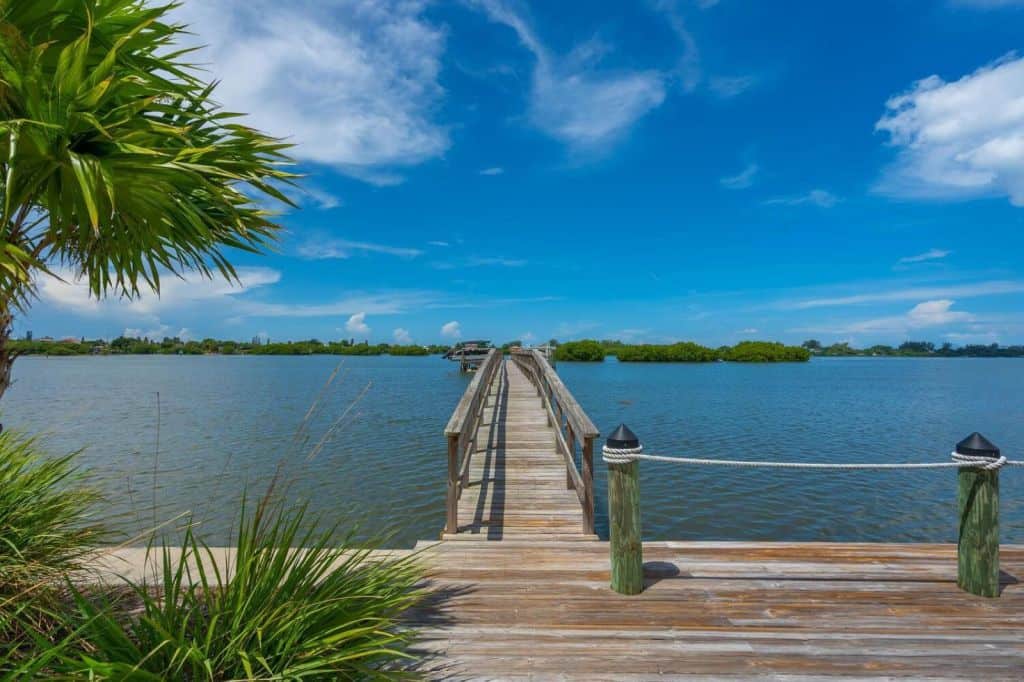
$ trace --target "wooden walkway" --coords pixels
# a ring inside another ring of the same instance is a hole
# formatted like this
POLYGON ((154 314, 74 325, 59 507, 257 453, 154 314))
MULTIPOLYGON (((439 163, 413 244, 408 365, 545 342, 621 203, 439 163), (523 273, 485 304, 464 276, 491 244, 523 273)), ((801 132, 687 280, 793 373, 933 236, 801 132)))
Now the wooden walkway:
POLYGON ((448 512, 442 540, 417 544, 430 568, 431 597, 408 618, 420 633, 421 672, 434 679, 544 679, 613 680, 767 678, 773 679, 876 678, 1024 680, 1024 546, 1002 546, 1002 596, 989 600, 958 589, 956 546, 915 544, 644 542, 644 592, 625 597, 610 590, 609 543, 597 541, 593 531, 593 447, 597 432, 547 362, 535 352, 504 360, 495 353, 482 365, 448 425, 448 512))
POLYGON ((1004 591, 998 600, 968 595, 956 586, 956 547, 949 545, 786 543, 645 542, 645 592, 624 597, 609 589, 608 543, 518 542, 494 543, 421 543, 432 570, 433 598, 411 618, 420 630, 419 652, 426 657, 421 668, 433 679, 520 679, 627 680, 754 677, 778 679, 819 679, 829 677, 999 680, 1024 680, 1024 585, 1024 546, 1003 547, 1004 591))
POLYGON ((479 435, 468 466, 468 480, 458 504, 458 534, 446 534, 446 538, 464 540, 490 540, 527 539, 533 541, 597 540, 595 533, 582 533, 583 515, 577 493, 567 485, 566 463, 558 451, 555 427, 549 423, 543 399, 519 366, 509 361, 497 370, 489 390, 479 426, 479 435))

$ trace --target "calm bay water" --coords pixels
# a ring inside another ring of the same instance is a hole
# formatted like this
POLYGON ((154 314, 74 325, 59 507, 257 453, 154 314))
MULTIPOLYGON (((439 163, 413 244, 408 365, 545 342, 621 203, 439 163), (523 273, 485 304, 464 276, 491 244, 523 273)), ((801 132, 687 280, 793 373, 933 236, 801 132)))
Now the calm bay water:
MULTIPOLYGON (((107 495, 104 513, 127 535, 186 511, 194 513, 208 542, 228 543, 242 492, 261 493, 280 465, 288 496, 333 520, 361 517, 364 533, 393 529, 395 547, 435 538, 443 524, 446 454, 442 428, 470 379, 439 358, 346 358, 333 382, 326 384, 339 359, 331 357, 125 357, 22 358, 15 364, 15 384, 0 404, 0 419, 6 427, 39 435, 46 449, 56 454, 84 448, 80 461, 107 495)), ((850 358, 781 365, 560 363, 559 374, 604 434, 622 420, 638 433, 650 453, 711 457, 819 461, 946 461, 953 444, 973 430, 981 431, 1013 458, 1024 458, 1024 359, 884 359, 850 358)), ((697 468, 646 462, 640 465, 645 539, 723 539, 883 541, 952 541, 956 530, 956 474, 948 470, 850 473, 697 468)), ((1001 475, 1003 541, 1024 543, 1024 468, 1007 468, 1001 475)), ((598 461, 596 482, 599 534, 607 536, 604 468, 598 461)))

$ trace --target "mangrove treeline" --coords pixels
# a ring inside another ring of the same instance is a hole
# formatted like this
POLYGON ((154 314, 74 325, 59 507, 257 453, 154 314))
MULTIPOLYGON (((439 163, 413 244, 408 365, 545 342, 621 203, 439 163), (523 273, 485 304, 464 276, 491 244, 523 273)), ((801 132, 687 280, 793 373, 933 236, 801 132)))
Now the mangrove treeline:
POLYGON ((691 342, 682 342, 670 344, 626 344, 616 341, 583 340, 559 344, 555 353, 556 360, 569 361, 603 361, 606 356, 614 356, 623 362, 709 362, 722 361, 745 362, 807 362, 811 356, 810 351, 802 347, 785 345, 780 343, 757 341, 745 341, 732 346, 725 346, 715 349, 691 342))
POLYGON ((444 353, 448 347, 433 345, 425 346, 415 345, 371 344, 365 341, 357 343, 352 340, 324 342, 315 339, 272 343, 258 339, 247 342, 207 338, 202 340, 185 340, 175 337, 166 337, 160 341, 122 336, 108 342, 104 340, 70 339, 57 340, 47 339, 24 339, 12 341, 11 345, 17 353, 25 355, 105 355, 120 354, 153 355, 157 354, 174 355, 234 354, 260 355, 364 355, 421 356, 444 353))
POLYGON ((802 346, 815 355, 830 357, 863 356, 870 357, 1024 357, 1024 345, 1001 346, 995 343, 989 344, 970 344, 957 347, 948 342, 940 345, 922 341, 908 341, 896 346, 892 346, 879 344, 864 348, 856 348, 847 343, 837 343, 826 346, 814 339, 803 342, 802 346))

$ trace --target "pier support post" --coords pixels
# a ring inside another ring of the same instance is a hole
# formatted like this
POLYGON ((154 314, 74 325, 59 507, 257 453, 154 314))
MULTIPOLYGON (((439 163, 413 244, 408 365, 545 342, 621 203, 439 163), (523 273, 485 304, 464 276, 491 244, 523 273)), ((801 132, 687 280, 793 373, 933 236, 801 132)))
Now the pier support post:
POLYGON ((448 436, 447 462, 448 466, 446 505, 446 533, 458 533, 458 512, 459 470, 460 466, 459 457, 459 436, 448 436))
MULTIPOLYGON (((633 595, 643 591, 643 569, 639 482, 639 464, 636 459, 628 462, 608 464, 608 496, 611 570, 611 588, 620 594, 633 595)), ((623 424, 610 435, 606 442, 606 447, 616 449, 632 449, 641 447, 637 436, 623 424)))
MULTIPOLYGON (((999 504, 999 469, 989 470, 973 467, 961 467, 958 471, 959 534, 958 541, 958 584, 961 589, 973 594, 986 597, 998 597, 1000 576, 999 559, 999 530, 998 526, 999 504)), ((1000 455, 1000 449, 976 431, 956 445, 955 453, 997 460, 1000 455)))

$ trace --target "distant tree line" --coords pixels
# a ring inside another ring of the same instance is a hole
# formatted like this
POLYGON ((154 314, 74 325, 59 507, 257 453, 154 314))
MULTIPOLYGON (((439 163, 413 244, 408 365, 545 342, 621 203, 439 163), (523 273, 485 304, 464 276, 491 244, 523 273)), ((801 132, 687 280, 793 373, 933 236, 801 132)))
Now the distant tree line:
POLYGON ((617 340, 580 340, 557 345, 555 359, 563 361, 603 361, 606 356, 614 356, 623 362, 710 362, 721 361, 744 362, 805 362, 811 358, 811 352, 806 348, 771 342, 745 341, 732 346, 725 346, 715 349, 691 342, 682 342, 671 344, 627 344, 617 340))
POLYGON ((681 342, 670 344, 631 344, 616 340, 584 340, 560 343, 554 340, 548 343, 556 349, 555 360, 600 362, 610 355, 623 362, 709 362, 720 361, 743 362, 805 362, 814 356, 835 357, 844 356, 891 357, 1024 357, 1024 345, 1001 346, 997 344, 953 346, 950 342, 940 345, 922 341, 907 341, 898 346, 878 345, 857 349, 846 343, 838 343, 827 346, 812 338, 797 347, 768 341, 744 341, 732 346, 713 348, 690 342, 681 342))
POLYGON ((1024 345, 1001 346, 995 343, 989 344, 970 344, 956 347, 947 342, 937 346, 933 342, 919 341, 907 341, 896 347, 880 344, 858 349, 845 342, 825 346, 817 340, 811 339, 804 342, 801 346, 815 355, 832 357, 855 356, 882 357, 1024 357, 1024 345))
POLYGON ((444 353, 448 350, 448 346, 432 345, 424 346, 412 344, 405 345, 358 343, 353 340, 323 342, 316 339, 272 343, 256 338, 249 342, 207 338, 202 340, 184 340, 178 337, 166 337, 159 341, 143 338, 121 336, 111 341, 79 339, 25 339, 10 341, 12 349, 20 355, 105 355, 122 354, 145 355, 198 355, 211 354, 234 355, 366 355, 421 356, 444 353))

